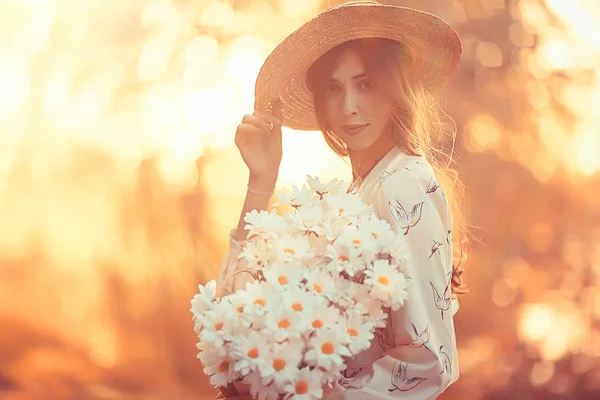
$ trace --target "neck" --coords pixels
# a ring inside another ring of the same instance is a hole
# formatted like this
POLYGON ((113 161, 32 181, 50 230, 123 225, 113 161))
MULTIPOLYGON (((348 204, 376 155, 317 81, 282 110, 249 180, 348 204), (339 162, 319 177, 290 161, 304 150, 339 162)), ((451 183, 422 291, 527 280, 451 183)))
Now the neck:
POLYGON ((360 178, 362 181, 366 176, 383 156, 388 153, 395 144, 389 135, 382 135, 372 146, 366 149, 357 151, 350 151, 349 154, 351 164, 353 172, 353 179, 360 178))

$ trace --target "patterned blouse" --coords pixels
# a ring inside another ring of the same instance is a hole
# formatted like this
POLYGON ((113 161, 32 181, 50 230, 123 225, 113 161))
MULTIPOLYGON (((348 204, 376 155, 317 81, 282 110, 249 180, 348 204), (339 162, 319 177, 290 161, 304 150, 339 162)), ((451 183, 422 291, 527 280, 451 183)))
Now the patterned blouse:
MULTIPOLYGON (((324 398, 328 399, 369 400, 398 399, 423 400, 436 398, 459 377, 457 348, 453 318, 458 308, 458 301, 451 298, 452 256, 452 220, 449 207, 442 189, 437 183, 433 169, 424 157, 408 155, 395 146, 371 170, 358 189, 353 189, 366 204, 373 204, 378 216, 390 223, 395 232, 406 236, 412 260, 405 272, 409 278, 408 299, 398 311, 387 310, 388 320, 386 327, 377 329, 370 348, 354 357, 346 359, 347 369, 343 371, 344 378, 339 381, 340 386, 324 398)), ((240 245, 230 237, 230 250, 219 273, 220 293, 231 292, 231 285, 222 287, 223 278, 236 269, 240 245)))

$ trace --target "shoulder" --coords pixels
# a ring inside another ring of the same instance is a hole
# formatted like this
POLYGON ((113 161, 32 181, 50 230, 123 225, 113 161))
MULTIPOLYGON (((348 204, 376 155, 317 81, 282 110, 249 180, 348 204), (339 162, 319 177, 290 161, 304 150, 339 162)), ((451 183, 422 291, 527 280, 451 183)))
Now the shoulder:
POLYGON ((408 212, 412 210, 422 211, 428 215, 435 216, 443 221, 446 225, 450 225, 450 212, 446 197, 436 178, 434 169, 424 157, 414 156, 406 156, 391 164, 386 171, 387 176, 381 181, 377 203, 382 210, 388 209, 393 215, 397 209, 408 212))
POLYGON ((413 156, 404 154, 400 154, 390 163, 381 176, 379 180, 381 193, 383 197, 389 200, 394 198, 406 196, 412 197, 427 194, 427 189, 431 190, 436 183, 435 174, 433 169, 427 160, 421 156, 413 156))

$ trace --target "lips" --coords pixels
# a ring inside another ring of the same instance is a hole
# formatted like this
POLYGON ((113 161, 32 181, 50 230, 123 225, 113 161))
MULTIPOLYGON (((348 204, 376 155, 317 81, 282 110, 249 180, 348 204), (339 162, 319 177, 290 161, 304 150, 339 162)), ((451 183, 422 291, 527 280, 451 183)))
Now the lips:
POLYGON ((369 124, 363 124, 359 125, 358 124, 354 125, 346 125, 342 126, 342 128, 347 135, 352 136, 356 135, 362 132, 368 125, 369 124))

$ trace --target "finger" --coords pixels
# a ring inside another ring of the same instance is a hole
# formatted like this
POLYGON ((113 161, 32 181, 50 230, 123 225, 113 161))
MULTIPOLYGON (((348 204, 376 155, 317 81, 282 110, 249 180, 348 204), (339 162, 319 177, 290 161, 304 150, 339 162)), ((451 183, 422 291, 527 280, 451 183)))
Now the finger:
MULTIPOLYGON (((281 111, 282 106, 281 101, 278 99, 273 103, 272 116, 276 118, 277 120, 282 121, 282 109, 281 111)), ((281 140, 282 132, 282 123, 274 124, 274 128, 272 133, 276 135, 277 136, 279 140, 281 140)))
POLYGON ((271 131, 271 126, 269 122, 265 121, 265 120, 253 115, 245 115, 242 120, 242 123, 251 124, 261 129, 267 133, 271 131))
POLYGON ((254 125, 250 124, 241 124, 237 127, 235 139, 236 144, 242 142, 257 140, 260 140, 266 137, 266 132, 254 125))
POLYGON ((269 113, 262 111, 255 110, 253 114, 254 115, 262 119, 268 123, 272 123, 275 125, 280 125, 282 124, 282 120, 281 118, 269 113))

